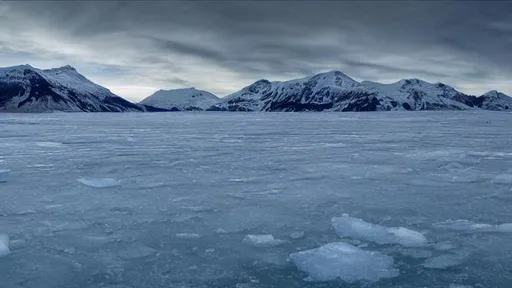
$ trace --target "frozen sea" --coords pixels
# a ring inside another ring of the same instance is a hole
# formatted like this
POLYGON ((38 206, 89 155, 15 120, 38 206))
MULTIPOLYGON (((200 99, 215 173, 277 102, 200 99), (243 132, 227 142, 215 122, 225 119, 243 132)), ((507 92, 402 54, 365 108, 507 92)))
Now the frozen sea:
POLYGON ((0 114, 0 181, 0 263, 0 287, 74 288, 93 287, 129 288, 164 287, 228 287, 245 288, 268 287, 475 287, 512 287, 512 228, 512 184, 512 113, 478 112, 296 113, 240 113, 0 114), (413 242, 400 240, 409 230, 415 231, 413 242), (341 277, 328 280, 325 271, 341 277), (340 254, 348 252, 356 252, 347 258, 340 254))

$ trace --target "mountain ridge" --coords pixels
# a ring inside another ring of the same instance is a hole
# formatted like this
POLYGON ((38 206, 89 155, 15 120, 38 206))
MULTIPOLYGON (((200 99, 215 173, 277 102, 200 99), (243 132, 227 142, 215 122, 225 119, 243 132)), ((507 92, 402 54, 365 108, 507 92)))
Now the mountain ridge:
POLYGON ((450 86, 439 82, 431 83, 417 78, 404 79, 388 84, 369 81, 358 82, 340 71, 333 70, 307 77, 285 81, 270 81, 265 79, 259 80, 248 86, 223 98, 215 105, 207 109, 211 111, 257 111, 280 112, 321 111, 337 111, 341 112, 354 111, 435 110, 469 110, 476 109, 495 110, 499 111, 512 109, 512 98, 502 93, 497 92, 491 95, 485 94, 477 97, 463 93, 450 86))
POLYGON ((501 111, 512 111, 512 98, 503 93, 492 90, 480 96, 474 96, 463 93, 450 86, 439 82, 432 83, 416 78, 404 79, 388 84, 369 81, 357 81, 340 71, 333 70, 306 77, 284 81, 270 81, 266 79, 260 79, 236 92, 220 98, 209 92, 193 88, 159 90, 137 103, 133 103, 112 93, 109 89, 94 83, 78 72, 74 67, 67 65, 59 68, 43 69, 35 68, 28 64, 0 68, 0 112, 49 112, 53 111, 76 112, 156 112, 179 111, 254 111, 277 112, 328 111, 345 112, 354 111, 441 110, 472 110, 479 109, 501 111))

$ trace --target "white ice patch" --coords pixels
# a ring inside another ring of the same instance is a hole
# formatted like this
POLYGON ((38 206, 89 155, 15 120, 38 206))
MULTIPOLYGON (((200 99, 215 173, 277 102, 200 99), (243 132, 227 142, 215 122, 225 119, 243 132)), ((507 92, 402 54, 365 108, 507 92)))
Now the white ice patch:
POLYGON ((382 278, 390 278, 398 276, 399 272, 397 269, 393 268, 394 260, 391 256, 384 255, 378 252, 365 251, 347 243, 339 242, 327 244, 318 248, 290 254, 290 260, 296 265, 298 269, 309 274, 310 281, 329 281, 339 278, 346 282, 351 283, 357 281, 364 281, 375 282, 382 278))
POLYGON ((105 188, 118 186, 120 185, 120 181, 110 178, 78 178, 77 181, 87 186, 97 188, 105 188))
POLYGON ((200 238, 200 235, 199 234, 191 233, 180 233, 176 234, 177 239, 178 238, 187 239, 196 239, 200 238))
POLYGON ((463 261, 464 257, 460 255, 443 255, 435 257, 426 260, 422 265, 424 267, 430 269, 445 269, 456 266, 460 265, 463 261))
POLYGON ((303 237, 304 237, 304 231, 296 231, 298 232, 294 232, 290 234, 290 238, 295 239, 299 239, 303 237))
POLYGON ((493 182, 497 184, 512 184, 512 173, 508 174, 501 174, 494 177, 493 182))
POLYGON ((452 250, 457 248, 457 246, 449 242, 440 242, 432 245, 432 246, 435 250, 442 251, 447 251, 452 250))
POLYGON ((10 253, 9 244, 9 239, 8 235, 4 234, 0 234, 0 257, 8 255, 10 253))
POLYGON ((58 148, 63 146, 63 144, 62 143, 54 142, 38 142, 37 141, 36 146, 40 147, 51 148, 58 148))
POLYGON ((464 232, 493 232, 512 233, 512 223, 506 223, 499 225, 494 225, 482 223, 476 223, 471 221, 465 220, 449 220, 433 224, 433 227, 440 229, 446 230, 450 230, 464 232))
POLYGON ((12 170, 6 169, 0 169, 0 183, 4 182, 8 182, 7 181, 10 175, 11 171, 12 170))
POLYGON ((360 219, 351 217, 347 215, 343 215, 342 217, 336 217, 332 218, 331 222, 337 234, 341 237, 347 237, 361 240, 374 242, 378 244, 399 244, 406 247, 420 247, 425 245, 428 241, 424 235, 416 231, 401 227, 387 227, 366 222, 360 219))
POLYGON ((273 235, 248 235, 243 239, 243 243, 251 245, 257 247, 273 247, 281 244, 285 242, 285 241, 277 239, 274 238, 273 235))

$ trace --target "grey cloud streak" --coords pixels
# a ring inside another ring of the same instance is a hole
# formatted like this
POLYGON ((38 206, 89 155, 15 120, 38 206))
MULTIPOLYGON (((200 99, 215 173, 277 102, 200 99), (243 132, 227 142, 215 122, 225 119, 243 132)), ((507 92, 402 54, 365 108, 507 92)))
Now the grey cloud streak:
POLYGON ((92 79, 131 99, 140 99, 160 88, 179 88, 189 86, 211 91, 223 96, 259 79, 284 80, 334 69, 340 70, 359 80, 391 82, 413 77, 452 85, 467 93, 479 94, 495 88, 512 95, 512 43, 510 34, 512 2, 438 1, 425 2, 415 1, 313 1, 258 1, 206 1, 168 2, 164 1, 94 2, 0 2, 0 64, 11 65, 22 63, 51 67, 70 63, 92 79))

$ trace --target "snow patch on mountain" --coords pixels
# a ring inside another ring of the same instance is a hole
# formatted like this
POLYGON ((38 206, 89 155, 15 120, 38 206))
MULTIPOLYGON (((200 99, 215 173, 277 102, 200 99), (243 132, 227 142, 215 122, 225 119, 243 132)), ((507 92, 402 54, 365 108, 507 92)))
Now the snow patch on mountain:
POLYGON ((219 98, 211 93, 193 88, 185 88, 187 89, 161 90, 142 100, 140 104, 148 105, 159 108, 166 109, 171 109, 175 108, 182 111, 187 110, 204 110, 218 102, 219 98))

